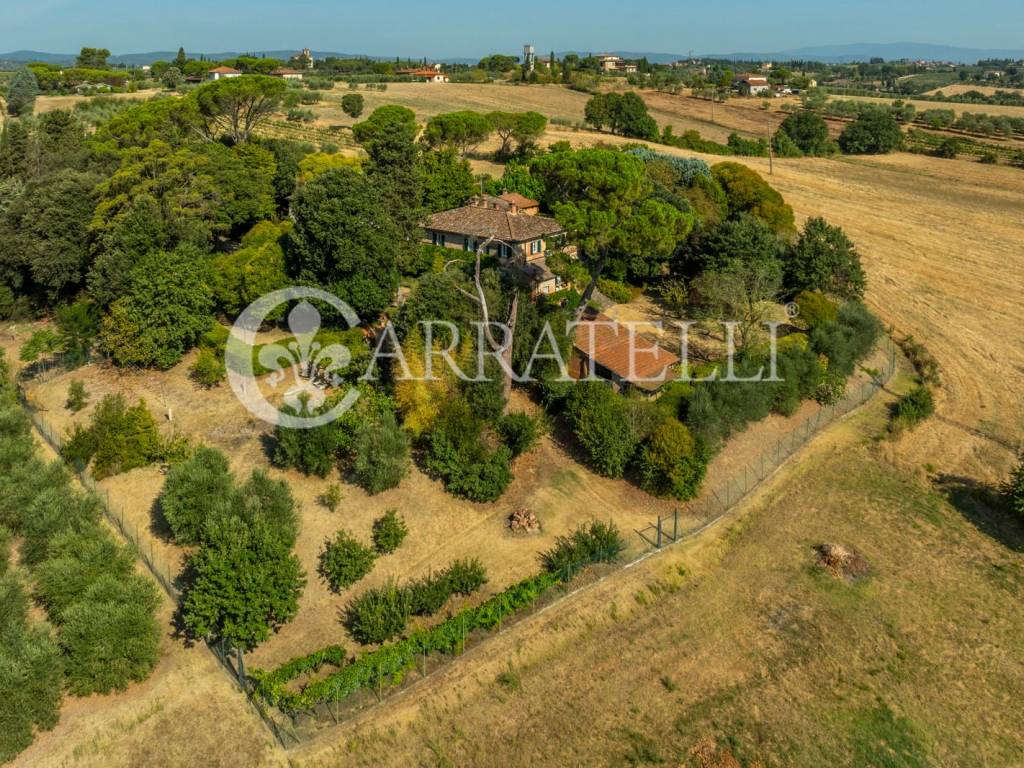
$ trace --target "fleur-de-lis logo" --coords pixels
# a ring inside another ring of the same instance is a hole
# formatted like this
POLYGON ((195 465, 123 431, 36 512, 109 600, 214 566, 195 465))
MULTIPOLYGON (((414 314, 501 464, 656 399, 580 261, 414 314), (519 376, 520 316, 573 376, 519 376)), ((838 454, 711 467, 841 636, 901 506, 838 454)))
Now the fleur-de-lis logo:
POLYGON ((351 361, 351 354, 347 347, 338 343, 323 345, 315 338, 321 326, 321 316, 315 307, 304 299, 292 309, 288 316, 288 326, 294 337, 287 342, 287 346, 277 343, 268 344, 261 347, 258 354, 258 364, 272 372, 268 378, 269 386, 276 388, 286 382, 291 384, 284 397, 284 402, 300 414, 313 415, 326 401, 326 387, 336 388, 344 381, 338 372, 344 370, 351 361))
POLYGON ((293 428, 311 428, 333 421, 350 408, 360 394, 353 386, 329 409, 324 408, 329 390, 338 388, 345 382, 339 373, 346 369, 352 358, 349 348, 337 343, 323 344, 316 339, 321 327, 321 315, 310 299, 331 305, 351 328, 359 324, 358 317, 349 306, 328 292, 308 287, 293 287, 273 292, 256 300, 236 319, 226 346, 226 362, 229 382, 238 399, 255 415, 268 422, 293 428), (257 334, 272 311, 282 304, 296 302, 288 316, 288 327, 293 337, 284 341, 257 346, 257 334), (261 382, 273 391, 286 386, 282 400, 287 409, 282 410, 270 403, 261 390, 256 368, 256 363, 266 375, 261 382))

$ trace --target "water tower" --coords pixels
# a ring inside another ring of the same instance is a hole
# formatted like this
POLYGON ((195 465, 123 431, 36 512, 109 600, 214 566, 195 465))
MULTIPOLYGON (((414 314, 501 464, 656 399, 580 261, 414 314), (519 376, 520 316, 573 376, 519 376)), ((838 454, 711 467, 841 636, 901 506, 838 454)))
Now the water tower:
POLYGON ((536 58, 534 46, 527 43, 524 47, 524 54, 523 65, 525 70, 532 73, 535 69, 536 63, 536 58))

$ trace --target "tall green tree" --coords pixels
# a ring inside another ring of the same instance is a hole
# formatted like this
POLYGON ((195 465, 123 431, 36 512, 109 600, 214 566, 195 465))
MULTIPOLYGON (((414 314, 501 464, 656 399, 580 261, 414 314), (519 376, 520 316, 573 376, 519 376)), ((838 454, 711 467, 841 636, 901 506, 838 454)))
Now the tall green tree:
POLYGON ((804 155, 815 156, 825 155, 835 151, 834 145, 829 138, 828 125, 821 116, 809 111, 799 111, 791 114, 785 119, 778 129, 780 133, 786 134, 801 151, 804 155))
POLYGON ((5 248, 0 248, 0 260, 4 261, 4 269, 13 269, 17 266, 6 262, 10 258, 17 258, 27 271, 26 280, 36 286, 46 301, 52 303, 81 289, 90 263, 87 234, 93 213, 94 201, 93 190, 101 178, 97 175, 75 171, 63 171, 32 180, 8 211, 6 225, 10 240, 5 248))
POLYGON ((356 93, 350 93, 342 96, 341 106, 343 111, 350 117, 357 120, 362 114, 364 110, 365 102, 363 95, 356 93))
POLYGON ((488 114, 487 117, 501 142, 499 149, 495 153, 496 159, 504 160, 515 155, 524 156, 533 148, 546 129, 548 119, 543 115, 536 112, 506 112, 496 111, 488 114))
POLYGON ((429 212, 437 212, 461 206, 476 192, 475 180, 469 162, 462 158, 453 150, 425 151, 421 159, 423 194, 423 207, 429 212))
POLYGON ((838 140, 841 150, 847 154, 884 154, 903 147, 903 134, 895 117, 887 111, 880 109, 870 109, 861 114, 856 120, 845 127, 838 140))
POLYGON ((35 74, 28 67, 22 67, 16 71, 10 82, 6 95, 7 109, 9 114, 13 116, 23 116, 32 115, 34 108, 35 101, 39 93, 39 85, 35 74))
POLYGON ((286 253, 291 273, 299 279, 321 285, 349 304, 364 321, 375 319, 391 303, 398 285, 398 257, 402 250, 402 232, 386 206, 391 194, 377 179, 350 169, 338 169, 322 174, 300 188, 295 196, 292 207, 295 227, 288 239, 286 253))
POLYGON ((109 50, 104 48, 82 47, 79 54, 76 59, 76 66, 81 68, 92 69, 106 69, 109 67, 107 60, 111 54, 109 50))
POLYGON ((197 638, 211 637, 225 639, 234 646, 249 650, 270 637, 271 633, 294 618, 298 609, 298 599, 305 584, 305 576, 298 560, 267 521, 248 523, 237 517, 228 515, 210 526, 203 547, 189 559, 190 579, 182 609, 184 623, 190 635, 197 638))
POLYGON ((796 293, 806 290, 823 292, 846 300, 863 298, 866 288, 866 279, 859 255, 854 244, 840 227, 828 224, 823 218, 815 217, 807 221, 796 243, 789 252, 786 262, 786 284, 791 292, 796 293))
POLYGON ((589 301, 603 272, 613 258, 622 258, 633 262, 635 271, 654 273, 652 265, 665 262, 694 225, 692 216, 667 203, 653 198, 653 188, 646 174, 643 161, 634 156, 611 150, 591 149, 574 152, 556 152, 536 158, 531 164, 531 173, 540 177, 544 182, 546 202, 578 247, 580 259, 590 271, 591 281, 584 293, 581 308, 589 301))
POLYGON ((429 120, 424 131, 423 140, 430 148, 450 148, 464 156, 486 141, 494 129, 487 116, 473 111, 458 111, 436 115, 429 120))
POLYGON ((397 105, 388 105, 375 109, 365 121, 353 125, 352 130, 357 141, 369 152, 373 143, 388 125, 398 125, 412 142, 416 139, 419 129, 414 112, 410 109, 397 105))
POLYGON ((171 252, 150 252, 143 256, 132 270, 126 295, 114 301, 101 325, 100 344, 119 364, 168 368, 176 364, 209 328, 213 318, 213 307, 208 284, 208 257, 192 248, 182 248, 171 252))
POLYGON ((203 120, 206 134, 212 138, 226 137, 236 143, 248 141, 255 130, 277 110, 288 86, 283 79, 265 76, 246 75, 238 77, 221 79, 200 87, 194 94, 195 103, 203 120))

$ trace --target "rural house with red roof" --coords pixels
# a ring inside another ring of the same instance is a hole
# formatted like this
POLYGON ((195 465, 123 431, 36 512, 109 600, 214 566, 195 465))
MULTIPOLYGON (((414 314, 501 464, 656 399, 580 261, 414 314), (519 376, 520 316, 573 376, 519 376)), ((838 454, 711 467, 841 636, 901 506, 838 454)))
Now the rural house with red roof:
POLYGON ((573 351, 568 368, 569 376, 575 379, 586 379, 592 375, 610 381, 620 390, 635 389, 647 394, 654 394, 666 384, 678 378, 675 369, 681 361, 677 356, 662 347, 643 338, 634 329, 618 323, 595 311, 588 310, 574 330, 573 351))
POLYGON ((566 231, 555 219, 539 214, 539 203, 519 195, 507 195, 502 197, 482 196, 473 197, 467 205, 433 214, 423 224, 426 235, 424 240, 436 246, 474 252, 488 241, 487 252, 499 258, 505 266, 515 266, 523 276, 533 294, 550 294, 562 289, 561 280, 548 269, 545 258, 548 238, 564 236, 566 231))

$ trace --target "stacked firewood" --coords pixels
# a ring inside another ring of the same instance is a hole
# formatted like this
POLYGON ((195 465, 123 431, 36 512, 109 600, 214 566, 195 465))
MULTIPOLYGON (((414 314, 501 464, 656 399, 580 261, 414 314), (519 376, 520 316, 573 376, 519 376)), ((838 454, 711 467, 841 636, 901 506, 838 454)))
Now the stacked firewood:
POLYGON ((513 534, 531 534, 540 532, 540 523, 536 515, 533 511, 523 508, 513 511, 509 517, 509 527, 513 534))

